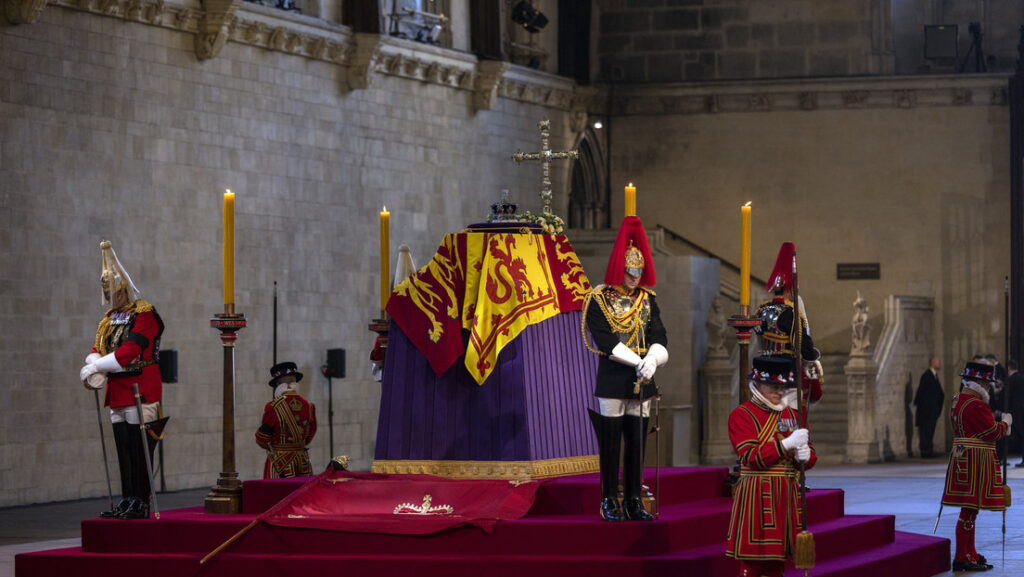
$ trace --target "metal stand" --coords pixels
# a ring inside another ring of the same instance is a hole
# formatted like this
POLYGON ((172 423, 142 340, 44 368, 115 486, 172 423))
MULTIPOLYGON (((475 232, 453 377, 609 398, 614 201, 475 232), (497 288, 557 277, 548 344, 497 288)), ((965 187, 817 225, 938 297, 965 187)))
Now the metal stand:
MULTIPOLYGON (((753 329, 762 323, 759 318, 749 316, 749 305, 742 305, 740 314, 731 316, 726 323, 735 329, 739 348, 739 380, 741 385, 748 371, 749 365, 748 349, 753 329)), ((742 385, 740 388, 740 396, 742 399, 743 390, 742 385)))
POLYGON ((235 466, 234 416, 234 343, 237 338, 237 331, 247 326, 244 315, 235 313, 233 303, 225 303, 225 314, 217 314, 210 322, 211 326, 221 332, 220 338, 223 346, 223 412, 222 435, 222 470, 216 483, 204 500, 206 513, 229 514, 241 513, 242 487, 235 466))
MULTIPOLYGON (((739 349, 739 380, 738 401, 741 405, 745 399, 743 383, 748 372, 749 364, 748 348, 754 327, 759 326, 761 322, 759 318, 749 316, 749 305, 741 305, 740 314, 731 316, 727 322, 735 330, 739 349)), ((726 480, 731 491, 739 481, 739 473, 740 465, 738 459, 726 480)))
POLYGON ((333 386, 331 377, 327 375, 328 383, 328 418, 329 440, 329 454, 332 459, 335 455, 334 450, 333 419, 333 386))

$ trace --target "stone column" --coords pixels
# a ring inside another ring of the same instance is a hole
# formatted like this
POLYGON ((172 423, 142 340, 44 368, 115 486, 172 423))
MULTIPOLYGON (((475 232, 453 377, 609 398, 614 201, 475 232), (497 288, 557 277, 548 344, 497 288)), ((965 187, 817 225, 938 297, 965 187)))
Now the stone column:
POLYGON ((735 397, 733 393, 735 369, 728 355, 723 352, 709 352, 703 371, 707 390, 703 437, 702 462, 706 464, 721 465, 731 465, 737 460, 728 436, 728 419, 731 412, 736 407, 735 397))
POLYGON ((870 353, 853 353, 844 369, 847 378, 848 410, 848 435, 846 463, 864 463, 880 461, 878 440, 876 436, 875 415, 876 384, 878 371, 870 353))
POLYGON ((737 460, 728 436, 728 417, 737 404, 737 397, 734 393, 736 369, 724 344, 726 324, 719 297, 715 297, 706 325, 708 340, 708 349, 703 370, 704 380, 707 393, 703 428, 702 463, 720 465, 731 465, 737 460))

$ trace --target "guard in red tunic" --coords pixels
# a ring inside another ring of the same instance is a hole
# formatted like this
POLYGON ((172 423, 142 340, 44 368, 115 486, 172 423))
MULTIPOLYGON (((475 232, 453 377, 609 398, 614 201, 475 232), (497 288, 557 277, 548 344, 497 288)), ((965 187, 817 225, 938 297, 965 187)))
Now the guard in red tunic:
POLYGON ((109 407, 120 472, 122 499, 113 510, 102 513, 100 517, 129 519, 148 518, 151 493, 150 478, 143 451, 148 450, 151 456, 156 443, 151 431, 148 441, 148 447, 144 448, 139 428, 140 421, 135 401, 133 384, 138 384, 145 423, 153 423, 161 418, 162 385, 158 363, 160 338, 165 326, 153 305, 137 297, 138 291, 119 261, 109 241, 103 240, 101 244, 102 267, 101 284, 104 304, 110 308, 99 324, 91 353, 86 358, 79 375, 87 389, 100 389, 106 386, 104 405, 109 407))
POLYGON ((969 361, 961 374, 963 389, 953 400, 950 416, 954 437, 952 452, 947 470, 942 505, 962 507, 955 533, 956 547, 952 566, 954 571, 984 571, 994 567, 975 549, 975 520, 979 509, 1002 511, 1006 508, 1005 489, 994 443, 1008 435, 1012 421, 1011 414, 1003 414, 1000 421, 995 421, 989 405, 989 396, 993 382, 997 379, 994 366, 969 361))
MULTIPOLYGON (((793 286, 793 271, 795 255, 795 246, 789 241, 781 246, 774 268, 767 282, 766 289, 774 295, 771 299, 761 304, 755 315, 762 323, 754 330, 759 335, 763 355, 782 356, 795 359, 794 346, 798 335, 794 321, 793 286)), ((820 351, 814 347, 802 299, 800 299, 799 316, 801 358, 803 366, 803 379, 805 390, 809 390, 809 403, 816 403, 823 395, 823 372, 820 360, 820 351)))
POLYGON ((314 405, 296 393, 297 383, 304 377, 293 361, 276 364, 271 370, 272 379, 268 383, 275 391, 275 399, 266 404, 261 425, 255 434, 256 443, 268 452, 263 475, 265 479, 282 478, 313 475, 313 471, 308 455, 307 445, 311 442, 316 432, 317 425, 314 405))
POLYGON ((804 469, 813 468, 817 458, 807 430, 800 427, 796 408, 788 405, 786 391, 795 388, 791 360, 780 357, 759 356, 754 358, 748 386, 752 398, 733 410, 728 421, 730 439, 740 462, 740 479, 735 490, 725 554, 741 561, 740 577, 782 577, 785 559, 792 555, 800 525, 799 490, 796 461, 804 463, 804 469))
POLYGON ((589 412, 598 440, 602 498, 599 514, 607 521, 652 520, 652 515, 645 510, 641 498, 645 442, 649 424, 651 400, 658 392, 653 379, 656 369, 668 362, 667 338, 654 291, 649 288, 657 282, 646 234, 638 217, 628 215, 622 223, 606 269, 605 282, 588 293, 583 304, 584 340, 588 349, 599 355, 595 389, 599 412, 589 412), (621 508, 618 499, 619 459, 622 443, 625 447, 622 470, 623 498, 621 508), (588 330, 594 341, 593 346, 587 337, 588 330))

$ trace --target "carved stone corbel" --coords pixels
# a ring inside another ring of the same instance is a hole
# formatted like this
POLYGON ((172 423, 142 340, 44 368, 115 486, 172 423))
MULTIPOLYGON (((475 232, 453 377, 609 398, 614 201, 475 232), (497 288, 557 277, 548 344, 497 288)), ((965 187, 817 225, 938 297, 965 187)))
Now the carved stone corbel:
POLYGON ((473 98, 474 110, 488 110, 492 109, 496 100, 501 79, 509 66, 508 62, 485 60, 477 63, 477 72, 473 98))
POLYGON ((598 88, 591 86, 578 86, 572 95, 570 103, 570 127, 573 132, 578 134, 586 128, 589 119, 588 110, 592 101, 598 93, 598 88))
POLYGON ((37 22, 43 11, 47 3, 47 0, 3 0, 5 17, 12 24, 31 24, 37 22))
POLYGON ((354 45, 349 57, 347 77, 348 88, 352 90, 369 88, 370 76, 381 48, 381 36, 377 34, 363 33, 356 33, 354 45))
POLYGON ((241 0, 202 0, 202 4, 205 11, 203 15, 199 20, 197 33, 195 39, 195 47, 198 60, 207 60, 217 56, 228 39, 234 14, 240 4, 241 0))

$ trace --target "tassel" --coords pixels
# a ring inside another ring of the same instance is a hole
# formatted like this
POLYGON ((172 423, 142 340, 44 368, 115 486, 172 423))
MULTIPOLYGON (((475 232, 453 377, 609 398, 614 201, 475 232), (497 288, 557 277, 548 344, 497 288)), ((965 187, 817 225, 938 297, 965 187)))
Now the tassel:
POLYGON ((1011 498, 1011 489, 1009 485, 1004 485, 1003 487, 1004 491, 1004 495, 1005 505, 1006 508, 1010 508, 1012 499, 1011 498))
POLYGON ((793 559, 794 567, 801 569, 809 569, 814 567, 815 563, 815 547, 813 534, 805 530, 799 533, 796 537, 795 549, 793 559))

